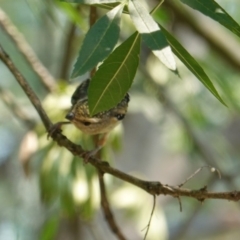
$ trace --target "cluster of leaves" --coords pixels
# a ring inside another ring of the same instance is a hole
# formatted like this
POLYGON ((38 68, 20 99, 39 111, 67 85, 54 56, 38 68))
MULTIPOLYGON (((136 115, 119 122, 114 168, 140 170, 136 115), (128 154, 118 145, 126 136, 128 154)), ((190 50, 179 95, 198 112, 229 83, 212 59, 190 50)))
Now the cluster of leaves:
MULTIPOLYGON (((90 70, 103 61, 96 73, 93 77, 89 89, 89 105, 91 116, 101 111, 107 110, 116 105, 124 96, 131 86, 138 67, 139 60, 140 44, 141 38, 147 46, 167 68, 177 73, 177 69, 173 53, 182 61, 185 65, 204 85, 219 101, 225 105, 224 101, 218 93, 212 82, 203 69, 171 33, 164 28, 159 21, 154 19, 145 7, 143 0, 64 0, 67 2, 92 5, 99 7, 110 9, 108 13, 102 17, 90 28, 85 37, 72 73, 73 78, 82 75, 90 70), (137 32, 133 33, 130 37, 116 48, 115 47, 119 38, 121 15, 123 12, 129 14, 136 28, 137 32)), ((181 0, 181 2, 213 19, 221 24, 240 37, 240 27, 227 13, 220 5, 213 0, 181 0)), ((161 1, 152 12, 154 12, 161 5, 163 1, 161 1)))

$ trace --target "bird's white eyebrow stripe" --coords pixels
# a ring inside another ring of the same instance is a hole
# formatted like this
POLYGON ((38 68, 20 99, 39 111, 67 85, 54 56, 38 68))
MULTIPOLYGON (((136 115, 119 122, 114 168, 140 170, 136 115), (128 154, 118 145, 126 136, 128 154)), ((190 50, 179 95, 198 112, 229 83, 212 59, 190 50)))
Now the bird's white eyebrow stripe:
POLYGON ((101 121, 101 119, 99 118, 89 118, 85 121, 87 121, 91 123, 97 123, 101 121))

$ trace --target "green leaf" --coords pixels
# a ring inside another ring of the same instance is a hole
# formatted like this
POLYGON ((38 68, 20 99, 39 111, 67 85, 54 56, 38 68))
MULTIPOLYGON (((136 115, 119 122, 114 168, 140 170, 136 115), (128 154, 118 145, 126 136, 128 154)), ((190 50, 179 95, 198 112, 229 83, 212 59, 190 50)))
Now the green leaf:
POLYGON ((204 85, 222 104, 226 106, 225 102, 223 100, 218 93, 210 79, 199 64, 198 63, 176 39, 165 29, 161 26, 162 30, 171 46, 174 53, 185 65, 204 85))
POLYGON ((139 61, 140 43, 140 38, 139 34, 135 33, 130 37, 118 47, 114 51, 104 62, 99 68, 92 79, 88 90, 89 104, 90 114, 93 115, 99 112, 107 110, 115 106, 122 100, 129 89, 132 83, 137 70, 138 65, 139 61))
POLYGON ((41 234, 39 239, 42 240, 50 240, 55 239, 57 232, 60 220, 59 221, 59 217, 55 216, 53 216, 49 219, 48 219, 44 225, 43 230, 42 228, 41 234))
POLYGON ((120 0, 61 0, 65 2, 77 3, 90 5, 97 4, 110 3, 123 2, 120 0))
POLYGON ((231 31, 239 37, 240 37, 240 27, 238 23, 229 15, 228 14, 218 3, 213 0, 181 0, 181 2, 185 4, 194 9, 199 11, 205 15, 213 19, 221 24, 231 31))
POLYGON ((145 43, 153 52, 165 66, 174 71, 176 71, 176 63, 170 47, 164 35, 158 25, 142 4, 140 0, 131 0, 128 5, 128 9, 133 22, 136 28, 141 35, 143 40, 145 43))
POLYGON ((107 57, 112 51, 118 40, 120 31, 120 17, 124 6, 121 4, 110 11, 96 22, 88 32, 83 42, 77 61, 76 61, 72 75, 72 78, 76 77, 85 73, 90 70, 107 57))

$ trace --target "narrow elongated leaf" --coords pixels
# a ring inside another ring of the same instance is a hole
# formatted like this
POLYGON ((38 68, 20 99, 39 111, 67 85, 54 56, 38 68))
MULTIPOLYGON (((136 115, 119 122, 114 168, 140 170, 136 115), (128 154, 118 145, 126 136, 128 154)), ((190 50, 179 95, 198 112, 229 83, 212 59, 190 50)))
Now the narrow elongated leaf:
POLYGON ((72 75, 73 78, 83 74, 90 70, 107 57, 112 51, 118 40, 120 31, 120 17, 123 9, 123 5, 121 4, 110 11, 104 16, 97 21, 88 32, 84 40, 77 60, 74 67, 72 75))
POLYGON ((158 25, 154 20, 152 17, 144 7, 141 2, 141 0, 130 0, 128 6, 129 12, 135 26, 139 33, 141 33, 142 37, 142 38, 145 43, 153 52, 160 60, 165 66, 174 71, 176 70, 176 63, 170 47, 164 35, 158 25))
POLYGON ((139 60, 140 42, 140 38, 139 34, 135 33, 118 47, 112 53, 104 62, 99 68, 92 79, 90 83, 88 93, 89 103, 89 107, 91 115, 93 115, 99 112, 107 110, 115 106, 122 100, 129 89, 133 81, 138 66, 139 60))
POLYGON ((90 5, 97 4, 110 3, 123 2, 120 0, 61 0, 65 2, 77 3, 90 5))
POLYGON ((176 39, 165 29, 161 26, 161 28, 171 46, 174 53, 185 65, 204 85, 220 102, 226 106, 225 102, 223 101, 210 79, 202 68, 198 63, 176 39))
POLYGON ((221 24, 231 31, 239 37, 240 37, 240 25, 229 15, 228 14, 218 3, 213 0, 181 0, 181 2, 185 4, 194 9, 199 11, 205 15, 213 19, 221 24))

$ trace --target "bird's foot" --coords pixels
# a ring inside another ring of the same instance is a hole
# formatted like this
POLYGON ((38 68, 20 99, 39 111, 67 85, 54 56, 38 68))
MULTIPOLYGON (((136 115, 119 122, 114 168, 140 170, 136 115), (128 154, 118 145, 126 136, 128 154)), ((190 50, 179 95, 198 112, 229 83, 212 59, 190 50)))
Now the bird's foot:
POLYGON ((84 161, 84 163, 88 164, 86 163, 88 163, 90 158, 95 157, 98 152, 101 148, 97 147, 99 148, 94 149, 90 151, 85 152, 82 156, 82 157, 84 161))
POLYGON ((53 124, 49 130, 48 131, 47 139, 49 139, 54 133, 59 132, 59 134, 62 130, 61 129, 62 125, 71 123, 69 122, 58 122, 54 124, 53 124))

